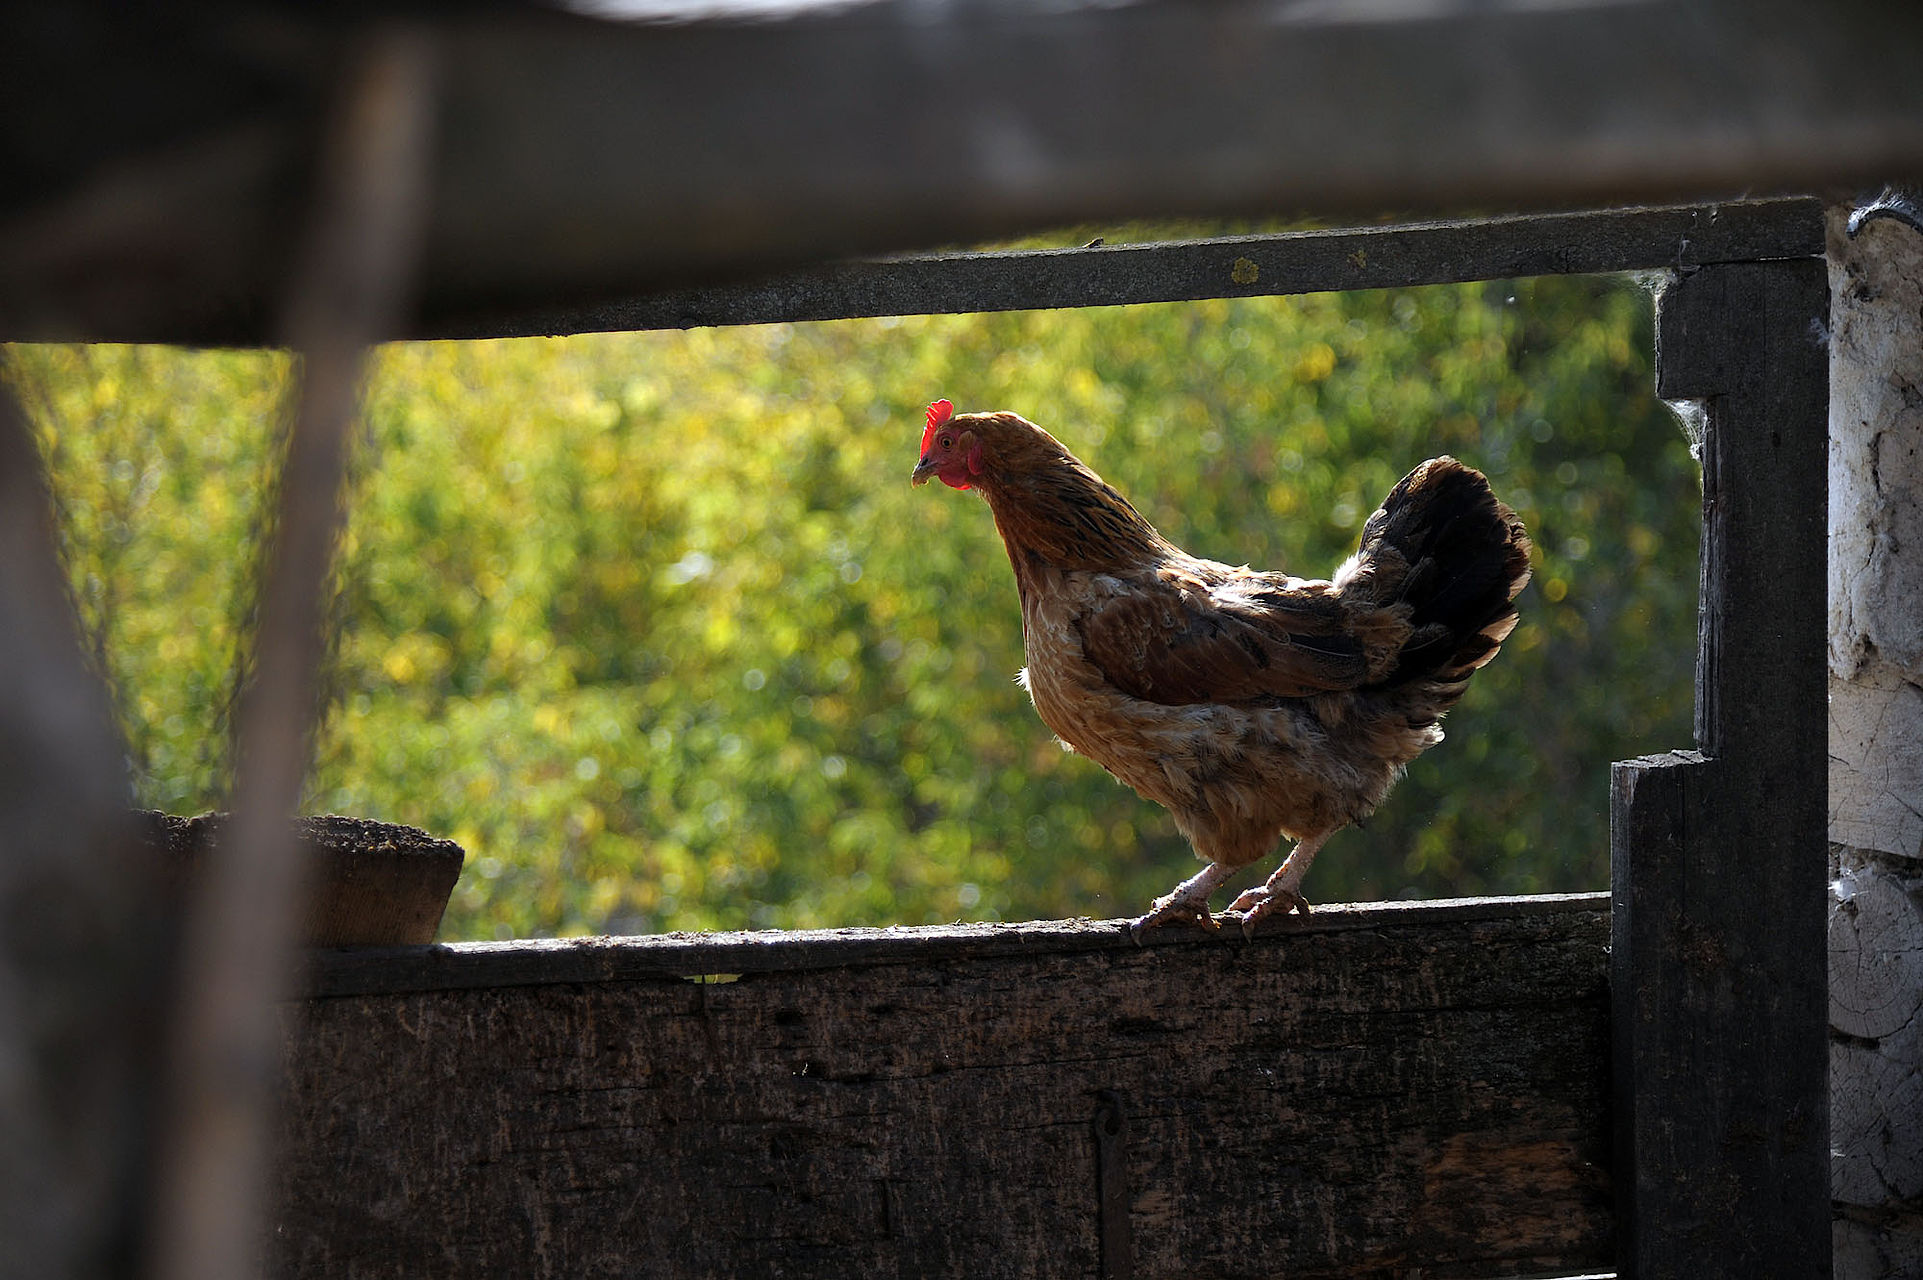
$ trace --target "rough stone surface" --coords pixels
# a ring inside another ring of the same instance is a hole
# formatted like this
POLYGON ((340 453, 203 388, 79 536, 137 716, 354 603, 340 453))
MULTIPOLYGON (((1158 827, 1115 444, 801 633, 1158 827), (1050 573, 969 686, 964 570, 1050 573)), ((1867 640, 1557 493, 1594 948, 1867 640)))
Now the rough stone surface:
POLYGON ((1897 1055, 1840 1041, 1832 1044, 1832 1177, 1834 1198, 1844 1203, 1874 1208, 1893 1200, 1914 1200, 1923 1190, 1923 1084, 1914 1061, 1902 1062, 1897 1055))
POLYGON ((1834 1267, 1838 1280, 1923 1275, 1923 236, 1895 219, 1868 222, 1853 241, 1843 233, 1844 210, 1830 215, 1832 318, 1829 593, 1831 911, 1829 933, 1832 1045, 1830 1072, 1834 1267))
POLYGON ((1900 880, 1877 865, 1839 852, 1839 872, 1832 884, 1833 906, 1829 925, 1830 1021, 1836 1030, 1854 1038, 1880 1040, 1911 1030, 1923 1005, 1923 916, 1900 880))
MULTIPOLYGON (((1833 1199, 1841 1205, 1901 1216, 1923 1202, 1923 910, 1918 909, 1923 877, 1905 878, 1889 868, 1887 859, 1840 846, 1833 852, 1836 867, 1829 935, 1831 983, 1831 1123, 1833 1199)), ((1910 1274, 1880 1270, 1844 1271, 1838 1255, 1839 1276, 1910 1274)), ((1923 1240, 1923 1216, 1908 1224, 1923 1240)), ((1857 1225, 1874 1235, 1875 1223, 1857 1225)))
POLYGON ((1829 839, 1851 847, 1914 859, 1923 857, 1923 727, 1923 684, 1902 677, 1885 662, 1873 660, 1848 679, 1832 674, 1829 681, 1829 839))
POLYGON ((1830 475, 1831 669, 1842 678, 1854 677, 1875 657, 1912 676, 1923 669, 1923 495, 1923 236, 1896 221, 1880 220, 1866 224, 1855 240, 1846 238, 1831 215, 1832 361, 1830 475))
POLYGON ((1877 1215, 1858 1216, 1855 1211, 1844 1211, 1836 1220, 1833 1231, 1834 1273, 1837 1277, 1891 1278, 1923 1276, 1923 1226, 1915 1220, 1890 1219, 1877 1215))

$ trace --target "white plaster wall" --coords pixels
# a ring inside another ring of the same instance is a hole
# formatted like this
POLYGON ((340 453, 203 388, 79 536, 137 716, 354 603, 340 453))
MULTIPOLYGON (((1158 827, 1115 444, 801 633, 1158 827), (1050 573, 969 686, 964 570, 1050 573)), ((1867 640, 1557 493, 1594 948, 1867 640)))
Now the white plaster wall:
POLYGON ((1923 235, 1897 220, 1871 220, 1853 241, 1843 231, 1848 210, 1833 210, 1829 222, 1832 340, 1829 477, 1829 830, 1832 870, 1830 920, 1832 1188, 1836 1205, 1835 1260, 1837 1280, 1923 1276, 1923 500, 1923 235))

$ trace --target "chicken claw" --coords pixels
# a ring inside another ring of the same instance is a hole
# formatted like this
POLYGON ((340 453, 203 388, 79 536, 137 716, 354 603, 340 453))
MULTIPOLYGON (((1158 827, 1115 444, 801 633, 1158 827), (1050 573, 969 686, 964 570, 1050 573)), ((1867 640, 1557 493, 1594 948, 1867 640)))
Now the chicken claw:
POLYGON ((1149 911, 1129 924, 1128 929, 1133 941, 1140 946, 1144 931, 1174 921, 1188 921, 1213 931, 1219 930, 1221 924, 1209 911, 1205 900, 1198 902, 1182 900, 1176 892, 1154 900, 1149 911))
POLYGON ((1128 926, 1133 942, 1140 946, 1144 930, 1177 920, 1188 920, 1213 931, 1219 929, 1219 923, 1209 911, 1208 903, 1213 891, 1234 874, 1233 870, 1212 863, 1167 894, 1154 900, 1149 911, 1128 926))
POLYGON ((1300 886, 1316 854, 1332 833, 1325 832, 1299 841, 1279 868, 1264 884, 1247 889, 1230 904, 1229 913, 1241 913, 1241 926, 1245 937, 1252 939, 1254 927, 1261 919, 1279 911, 1286 915, 1292 910, 1308 916, 1311 906, 1300 893, 1300 886))
POLYGON ((1297 891, 1286 889, 1271 889, 1267 884, 1247 890, 1232 903, 1225 914, 1238 914, 1245 939, 1253 940, 1255 925, 1262 919, 1277 913, 1286 915, 1294 911, 1306 916, 1312 913, 1311 904, 1297 891))

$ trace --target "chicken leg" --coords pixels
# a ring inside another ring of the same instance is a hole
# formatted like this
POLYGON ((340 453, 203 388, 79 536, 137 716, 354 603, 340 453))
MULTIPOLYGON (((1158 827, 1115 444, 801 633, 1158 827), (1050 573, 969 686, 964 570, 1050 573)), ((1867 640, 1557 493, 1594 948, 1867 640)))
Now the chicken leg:
POLYGON ((1209 910, 1209 900, 1215 890, 1235 874, 1235 870, 1210 862, 1196 875, 1152 903, 1150 911, 1129 925, 1130 935, 1139 946, 1144 930, 1172 920, 1190 920, 1212 930, 1220 927, 1209 910))
POLYGON ((1293 909, 1307 915, 1312 910, 1298 890, 1317 853, 1334 832, 1325 832, 1299 840, 1277 871, 1262 885, 1247 889, 1230 904, 1228 911, 1242 913, 1241 924, 1245 937, 1252 937, 1255 924, 1263 918, 1278 911, 1285 913, 1293 909))

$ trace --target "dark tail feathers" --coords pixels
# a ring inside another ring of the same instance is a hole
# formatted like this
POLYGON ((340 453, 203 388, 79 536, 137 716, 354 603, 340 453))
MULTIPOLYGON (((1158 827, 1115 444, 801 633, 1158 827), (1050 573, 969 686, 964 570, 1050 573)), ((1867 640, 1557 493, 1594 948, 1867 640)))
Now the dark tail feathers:
POLYGON ((1401 560, 1407 569, 1394 589, 1394 599, 1411 604, 1413 632, 1386 684, 1428 679, 1451 704, 1471 674, 1491 660, 1517 623, 1514 599, 1529 579, 1530 542, 1519 516, 1494 496, 1484 475, 1445 455, 1422 463, 1393 488, 1365 525, 1359 550, 1363 560, 1401 560))

